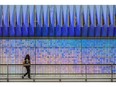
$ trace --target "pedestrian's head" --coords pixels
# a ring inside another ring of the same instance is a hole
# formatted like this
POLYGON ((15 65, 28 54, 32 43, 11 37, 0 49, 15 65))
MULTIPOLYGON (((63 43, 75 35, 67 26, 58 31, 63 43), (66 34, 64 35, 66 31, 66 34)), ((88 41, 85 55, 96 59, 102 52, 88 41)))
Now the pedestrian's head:
POLYGON ((28 53, 25 58, 26 61, 26 59, 30 60, 30 57, 28 53))

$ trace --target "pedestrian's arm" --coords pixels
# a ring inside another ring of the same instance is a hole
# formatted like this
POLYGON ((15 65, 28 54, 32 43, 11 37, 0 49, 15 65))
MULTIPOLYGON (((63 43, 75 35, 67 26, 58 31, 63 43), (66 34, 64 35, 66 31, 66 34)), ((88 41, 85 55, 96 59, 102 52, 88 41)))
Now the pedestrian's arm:
POLYGON ((27 64, 26 65, 24 61, 24 66, 28 66, 31 65, 31 62, 30 62, 27 64))
POLYGON ((25 66, 25 61, 23 61, 23 66, 25 66))

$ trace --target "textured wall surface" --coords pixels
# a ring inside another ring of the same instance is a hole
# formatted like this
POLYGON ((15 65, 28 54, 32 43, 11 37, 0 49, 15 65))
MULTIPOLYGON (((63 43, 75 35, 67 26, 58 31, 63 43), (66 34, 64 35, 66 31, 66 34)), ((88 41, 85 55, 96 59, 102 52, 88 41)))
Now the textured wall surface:
MULTIPOLYGON (((0 42, 0 64, 22 64, 23 59, 25 58, 26 54, 29 54, 31 57, 31 63, 34 64, 116 64, 116 41, 115 39, 1 39, 0 42)), ((38 66, 36 67, 36 72, 43 72, 45 73, 50 72, 54 72, 59 73, 57 72, 68 73, 72 73, 70 72, 77 73, 85 73, 85 66, 77 65, 79 66, 73 65, 51 66, 41 65, 43 66, 38 66)), ((104 66, 100 65, 94 65, 92 66, 87 66, 87 72, 90 73, 111 73, 111 66, 109 65, 104 66)), ((12 66, 11 72, 16 72, 17 69, 19 72, 23 72, 19 70, 21 69, 21 67, 20 66, 18 70, 18 66, 14 66, 14 69, 12 66)), ((114 74, 116 72, 116 68, 114 65, 113 70, 114 74)), ((4 72, 5 70, 5 68, 1 66, 3 69, 4 72)), ((32 69, 35 69, 34 65, 32 69)), ((32 70, 33 73, 35 70, 32 70)), ((2 71, 1 69, 0 73, 2 71)))
POLYGON ((73 37, 115 37, 116 35, 116 29, 115 27, 116 21, 115 17, 116 13, 116 6, 112 5, 101 5, 103 6, 97 5, 88 5, 90 6, 84 5, 80 5, 70 6, 72 5, 66 6, 67 5, 58 6, 48 5, 50 6, 45 5, 41 6, 35 5, 37 6, 31 5, 14 6, 12 5, 9 6, 5 5, 1 5, 0 8, 0 37, 8 37, 6 36, 13 37, 56 37, 68 37, 66 36, 73 37))

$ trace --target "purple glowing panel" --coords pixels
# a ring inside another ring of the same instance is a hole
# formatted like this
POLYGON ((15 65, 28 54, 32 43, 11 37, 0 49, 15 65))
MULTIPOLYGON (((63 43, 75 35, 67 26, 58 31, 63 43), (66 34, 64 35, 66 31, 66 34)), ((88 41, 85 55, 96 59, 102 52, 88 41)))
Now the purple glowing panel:
MULTIPOLYGON (((28 54, 29 54, 31 58, 31 63, 34 64, 75 64, 115 64, 116 62, 116 41, 115 39, 111 40, 103 39, 87 39, 89 40, 84 39, 80 40, 81 39, 1 39, 0 42, 0 64, 22 64, 23 61, 27 53, 28 54)), ((46 67, 46 65, 39 66, 35 67, 36 66, 32 66, 33 68, 32 67, 33 74, 36 67, 37 72, 43 73, 42 72, 48 73, 46 72, 53 73, 51 72, 56 73, 86 73, 84 72, 91 73, 110 73, 111 69, 111 66, 105 65, 107 66, 101 66, 95 65, 91 66, 87 66, 87 71, 85 71, 86 66, 82 66, 78 65, 79 66, 73 65, 64 65, 60 66, 56 65, 52 66, 51 65, 46 67)), ((18 68, 14 67, 11 67, 12 72, 22 72, 24 70, 18 67, 18 68), (19 68, 19 71, 17 69, 19 68)), ((115 67, 113 67, 113 72, 115 72, 115 67)))
POLYGON ((84 64, 111 64, 112 63, 111 60, 112 59, 110 55, 109 57, 109 49, 107 48, 83 48, 82 51, 82 60, 84 64))
POLYGON ((11 64, 16 64, 15 61, 16 63, 15 59, 16 61, 15 56, 15 48, 7 48, 9 51, 8 63, 11 64))
POLYGON ((36 62, 36 53, 35 48, 30 48, 28 49, 28 53, 30 56, 31 60, 31 64, 35 64, 36 62))
POLYGON ((72 39, 73 40, 67 39, 51 39, 53 40, 46 39, 42 40, 44 39, 40 40, 36 40, 36 47, 50 47, 54 48, 55 47, 60 47, 58 48, 63 47, 69 47, 67 48, 74 47, 81 47, 81 40, 76 39, 78 40, 72 39))
POLYGON ((0 47, 2 47, 2 41, 4 40, 0 40, 0 47))
POLYGON ((16 39, 15 42, 16 47, 28 47, 29 43, 30 42, 26 39, 27 40, 23 39, 16 39))
POLYGON ((111 73, 111 66, 109 65, 95 65, 91 66, 87 66, 87 73, 111 73))
POLYGON ((23 59, 22 54, 22 48, 15 48, 15 60, 17 64, 22 64, 23 59))
POLYGON ((71 48, 39 48, 37 49, 36 50, 36 55, 37 53, 36 58, 36 62, 37 64, 40 63, 56 64, 74 64, 74 63, 78 64, 76 63, 81 64, 81 49, 71 48), (45 59, 45 63, 44 61, 45 59), (44 62, 41 62, 42 61, 44 62))

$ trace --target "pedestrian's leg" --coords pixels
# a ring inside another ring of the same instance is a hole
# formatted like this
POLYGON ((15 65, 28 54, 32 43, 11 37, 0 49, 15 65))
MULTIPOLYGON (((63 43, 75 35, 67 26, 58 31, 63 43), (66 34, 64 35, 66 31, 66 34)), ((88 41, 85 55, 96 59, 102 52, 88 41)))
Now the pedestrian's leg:
POLYGON ((27 71, 24 75, 24 77, 28 74, 27 71))
POLYGON ((28 78, 30 78, 30 68, 29 66, 27 72, 28 70, 28 78))
POLYGON ((24 77, 28 74, 28 67, 26 67, 26 71, 27 71, 24 75, 24 77))
POLYGON ((28 73, 28 69, 29 68, 25 67, 27 72, 23 75, 25 76, 22 76, 23 80, 24 78, 28 73))

